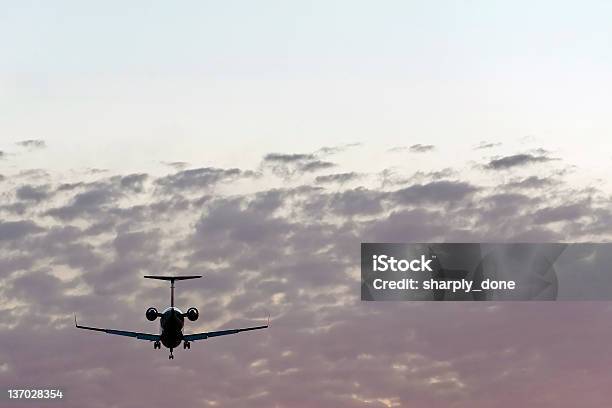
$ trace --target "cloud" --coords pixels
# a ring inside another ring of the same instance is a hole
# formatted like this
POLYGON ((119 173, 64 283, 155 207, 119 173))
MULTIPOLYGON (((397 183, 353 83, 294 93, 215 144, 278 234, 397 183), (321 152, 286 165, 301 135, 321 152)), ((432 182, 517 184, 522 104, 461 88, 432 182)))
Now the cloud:
POLYGON ((47 198, 49 193, 49 186, 44 185, 40 186, 24 185, 16 189, 16 195, 18 199, 28 201, 33 201, 38 202, 43 200, 47 198))
POLYGON ((530 189, 534 189, 546 187, 554 184, 554 180, 550 178, 544 178, 536 176, 530 176, 523 179, 510 182, 504 185, 509 188, 530 189))
POLYGON ((501 143, 499 142, 491 142, 481 141, 479 144, 474 147, 474 150, 479 150, 488 149, 496 147, 501 146, 501 143))
POLYGON ((432 145, 414 144, 409 147, 409 151, 415 153, 423 153, 432 151, 436 148, 434 147, 436 146, 432 145))
POLYGON ((528 165, 538 163, 547 162, 555 159, 543 155, 521 154, 517 154, 515 155, 507 156, 491 160, 486 167, 493 170, 501 170, 510 168, 515 167, 528 165))
POLYGON ((274 153, 270 153, 264 156, 264 162, 281 163, 297 163, 295 162, 301 163, 301 162, 314 160, 317 157, 313 154, 290 154, 274 153))
POLYGON ((413 176, 405 180, 399 184, 404 184, 411 181, 418 181, 435 180, 446 179, 456 175, 458 171, 456 171, 451 168, 447 167, 440 170, 430 171, 429 172, 419 171, 413 174, 413 176))
POLYGON ((44 230, 42 228, 33 222, 24 220, 20 220, 18 221, 0 221, 0 241, 17 241, 32 234, 38 233, 44 230))
MULTIPOLYGON (((116 184, 112 182, 100 182, 91 184, 81 184, 73 187, 88 186, 89 188, 85 191, 81 192, 74 195, 68 204, 53 208, 45 212, 45 215, 51 216, 64 221, 69 221, 81 217, 89 217, 93 216, 102 210, 108 209, 112 203, 122 196, 122 191, 118 189, 116 184)), ((62 190, 71 190, 65 184, 59 187, 62 190)))
POLYGON ((429 152, 435 150, 435 146, 433 145, 415 144, 410 146, 396 146, 388 149, 387 152, 394 153, 399 153, 407 151, 414 153, 422 153, 429 152))
POLYGON ((315 172, 317 171, 331 168, 335 166, 335 164, 331 162, 318 160, 314 160, 314 161, 307 162, 300 166, 299 169, 304 172, 315 172))
POLYGON ((394 211, 387 217, 371 221, 366 225, 363 242, 412 242, 416 241, 425 242, 436 242, 438 237, 442 237, 450 229, 444 222, 440 212, 421 209, 414 209, 412 210, 398 210, 394 211))
POLYGON ((96 175, 109 172, 108 171, 108 169, 94 168, 87 168, 86 167, 85 172, 92 175, 96 175))
POLYGON ((74 182, 72 183, 64 183, 60 184, 57 188, 57 191, 68 191, 80 188, 85 186, 89 184, 82 182, 74 182))
POLYGON ((46 148, 46 143, 44 140, 36 139, 30 139, 26 140, 20 141, 16 143, 18 146, 24 147, 30 149, 41 149, 46 148))
POLYGON ((437 203, 445 202, 450 203, 455 203, 465 198, 472 193, 478 191, 478 187, 466 182, 440 180, 442 181, 435 181, 425 184, 416 184, 406 188, 397 191, 392 194, 397 203, 406 204, 437 203))
POLYGON ((298 175, 314 172, 331 168, 336 165, 332 162, 320 160, 316 154, 294 154, 270 153, 265 155, 262 162, 262 167, 270 169, 275 174, 285 178, 289 178, 298 175))
POLYGON ((176 161, 172 162, 160 162, 165 165, 173 168, 176 170, 183 170, 190 165, 189 164, 189 163, 182 161, 176 161))
POLYGON ((330 198, 329 205, 329 209, 334 213, 346 216, 350 216, 362 214, 378 214, 383 210, 382 201, 387 195, 386 193, 370 190, 369 190, 362 187, 333 194, 330 198))
POLYGON ((342 184, 359 179, 364 176, 355 172, 348 172, 346 173, 340 173, 317 176, 314 181, 319 184, 328 184, 335 183, 342 184))
POLYGON ((132 174, 118 178, 121 187, 129 189, 135 192, 142 192, 145 181, 147 180, 149 176, 143 173, 137 174, 132 174))
POLYGON ((161 186, 166 192, 187 191, 200 191, 208 189, 215 186, 218 182, 233 180, 244 177, 254 177, 255 173, 248 171, 242 171, 238 168, 224 169, 210 167, 184 170, 155 180, 155 184, 161 186))
POLYGON ((42 169, 26 169, 28 170, 23 170, 18 173, 15 177, 15 178, 24 179, 35 180, 48 179, 51 175, 46 171, 42 169))
POLYGON ((537 224, 543 224, 564 221, 577 221, 581 218, 589 215, 590 211, 588 203, 581 202, 583 203, 568 204, 557 206, 550 206, 537 210, 534 214, 534 222, 537 224))
POLYGON ((341 153, 348 150, 352 148, 361 146, 361 143, 349 143, 335 146, 322 147, 315 152, 315 155, 320 156, 324 156, 336 154, 341 153))
POLYGON ((117 254, 121 257, 128 256, 139 256, 141 257, 147 253, 155 253, 159 248, 159 231, 156 230, 152 231, 122 232, 117 234, 113 241, 113 245, 117 254))
MULTIPOLYGON (((123 174, 91 181, 91 173, 75 174, 67 180, 49 172, 49 183, 2 183, 2 192, 7 206, 25 201, 27 212, 22 215, 3 211, 0 228, 0 335, 2 339, 0 381, 7 384, 52 384, 66 389, 66 407, 201 405, 231 407, 269 407, 451 406, 458 408, 534 406, 583 406, 606 406, 609 395, 601 392, 612 379, 607 363, 600 355, 612 352, 610 322, 612 310, 596 303, 437 304, 359 301, 360 242, 607 240, 612 222, 610 197, 595 184, 574 187, 565 176, 526 175, 498 185, 498 174, 485 171, 470 179, 457 170, 410 171, 394 170, 401 187, 380 188, 368 175, 355 171, 304 178, 305 184, 289 187, 283 180, 246 169, 205 168, 181 171, 160 177, 143 173, 123 174), (176 301, 179 308, 199 307, 202 319, 186 326, 187 333, 256 324, 272 314, 270 330, 195 342, 190 351, 176 350, 174 362, 144 341, 78 331, 72 326, 75 312, 82 324, 155 333, 158 327, 143 318, 147 306, 163 309, 168 303, 168 285, 142 280, 142 274, 204 274, 201 280, 177 283, 176 301), (243 178, 262 177, 257 189, 241 189, 243 178), (361 173, 360 187, 341 184, 361 173), (545 196, 537 194, 539 186, 547 187, 545 196)), ((289 155, 273 162, 292 165, 320 160, 320 156, 300 157, 289 155)))

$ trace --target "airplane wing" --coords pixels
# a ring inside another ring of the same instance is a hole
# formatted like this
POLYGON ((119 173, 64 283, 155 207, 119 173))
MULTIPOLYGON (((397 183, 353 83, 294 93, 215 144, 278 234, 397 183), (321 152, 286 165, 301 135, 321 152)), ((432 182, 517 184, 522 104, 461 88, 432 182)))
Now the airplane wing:
POLYGON ((191 341, 207 339, 207 338, 227 335, 234 334, 247 331, 255 330, 268 328, 269 324, 266 325, 235 329, 231 329, 225 330, 208 332, 192 334, 184 335, 183 338, 186 341, 191 341))
POLYGON ((141 340, 156 341, 160 340, 160 335, 156 334, 152 334, 126 331, 109 329, 82 326, 77 324, 76 315, 75 317, 75 326, 80 329, 84 329, 88 330, 104 332, 105 333, 123 336, 132 337, 141 340))

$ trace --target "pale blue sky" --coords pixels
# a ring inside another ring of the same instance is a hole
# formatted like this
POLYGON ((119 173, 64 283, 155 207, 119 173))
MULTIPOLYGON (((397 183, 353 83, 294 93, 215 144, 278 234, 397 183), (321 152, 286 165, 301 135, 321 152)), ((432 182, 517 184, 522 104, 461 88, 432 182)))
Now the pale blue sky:
POLYGON ((605 1, 566 2, 554 1, 419 1, 324 1, 68 2, 0 2, 0 150, 11 153, 15 140, 46 139, 50 149, 26 159, 20 165, 55 168, 88 167, 148 170, 160 160, 184 160, 198 165, 255 166, 262 154, 271 151, 303 152, 338 143, 363 142, 367 150, 346 159, 372 167, 378 152, 399 144, 434 143, 449 161, 470 157, 470 149, 481 140, 504 141, 503 154, 523 150, 518 140, 529 135, 536 137, 532 147, 545 146, 584 168, 609 171, 611 151, 601 146, 611 138, 612 74, 612 3, 605 1))
POLYGON ((366 2, 362 1, 263 1, 197 1, 174 3, 158 1, 106 2, 61 1, 55 2, 3 2, 0 29, 3 40, 3 72, 40 72, 56 74, 115 73, 130 70, 154 73, 201 71, 227 77, 238 75, 261 77, 256 68, 266 68, 291 77, 315 69, 331 76, 346 73, 372 75, 394 72, 403 76, 407 74, 449 79, 478 77, 501 64, 528 60, 529 64, 548 63, 608 65, 612 62, 610 51, 612 4, 604 1, 581 2, 537 1, 508 2, 462 1, 411 2, 407 1, 366 2), (260 67, 238 66, 240 60, 254 60, 262 63, 260 67))

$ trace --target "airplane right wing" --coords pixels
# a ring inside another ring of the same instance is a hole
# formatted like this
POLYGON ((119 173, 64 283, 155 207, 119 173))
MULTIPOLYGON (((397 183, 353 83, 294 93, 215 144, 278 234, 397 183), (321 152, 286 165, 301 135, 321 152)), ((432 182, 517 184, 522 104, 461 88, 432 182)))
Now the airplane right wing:
POLYGON ((206 339, 211 337, 215 337, 227 335, 234 334, 242 332, 255 330, 268 328, 269 324, 265 325, 245 328, 232 329, 200 333, 184 335, 183 338, 186 341, 193 341, 206 339))

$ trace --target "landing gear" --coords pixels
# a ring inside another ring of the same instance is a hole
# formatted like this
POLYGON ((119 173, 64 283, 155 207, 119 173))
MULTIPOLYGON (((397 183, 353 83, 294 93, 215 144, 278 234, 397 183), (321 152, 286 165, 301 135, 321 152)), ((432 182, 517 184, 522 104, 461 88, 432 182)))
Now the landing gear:
POLYGON ((190 343, 188 341, 184 341, 184 349, 190 349, 190 343))
POLYGON ((159 349, 161 348, 161 344, 160 341, 155 341, 154 344, 154 349, 159 349))
POLYGON ((174 359, 173 353, 173 349, 171 348, 170 347, 170 352, 169 359, 174 359))

